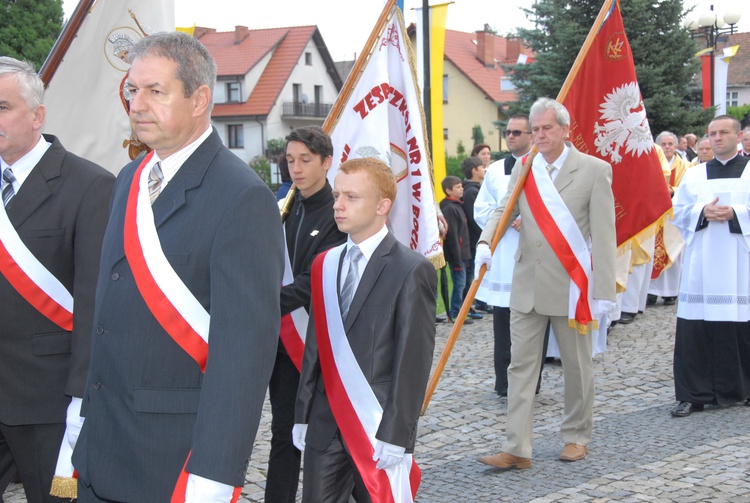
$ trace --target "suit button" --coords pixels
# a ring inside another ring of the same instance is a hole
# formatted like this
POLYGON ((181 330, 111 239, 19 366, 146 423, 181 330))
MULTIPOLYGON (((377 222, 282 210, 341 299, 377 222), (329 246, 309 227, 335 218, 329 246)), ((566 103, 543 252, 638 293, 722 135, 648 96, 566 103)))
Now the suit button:
POLYGON ((120 278, 119 273, 116 272, 111 275, 111 279, 114 281, 116 281, 120 278))
POLYGON ((96 389, 100 389, 101 387, 101 383, 98 381, 94 381, 92 384, 92 386, 96 389))
POLYGON ((102 326, 98 326, 97 329, 97 333, 100 335, 104 333, 104 328, 102 326))

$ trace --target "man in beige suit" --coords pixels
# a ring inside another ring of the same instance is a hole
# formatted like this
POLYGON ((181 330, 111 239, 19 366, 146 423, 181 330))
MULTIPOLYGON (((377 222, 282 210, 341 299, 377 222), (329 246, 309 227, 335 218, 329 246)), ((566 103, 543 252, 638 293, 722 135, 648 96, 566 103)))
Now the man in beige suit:
MULTIPOLYGON (((511 289, 511 363, 508 369, 508 405, 507 440, 498 454, 479 458, 481 462, 503 470, 529 468, 531 464, 534 398, 541 363, 540 357, 547 322, 551 323, 560 349, 564 378, 564 415, 560 431, 566 445, 559 458, 564 461, 576 461, 586 456, 592 432, 594 392, 591 322, 614 307, 616 241, 611 166, 603 161, 580 152, 565 141, 570 131, 570 115, 562 104, 547 98, 541 98, 531 107, 530 116, 533 139, 539 153, 534 159, 531 171, 509 221, 520 214, 522 223, 511 289)), ((477 250, 476 265, 491 265, 490 241, 521 170, 521 163, 517 163, 512 173, 508 191, 482 233, 477 250)))

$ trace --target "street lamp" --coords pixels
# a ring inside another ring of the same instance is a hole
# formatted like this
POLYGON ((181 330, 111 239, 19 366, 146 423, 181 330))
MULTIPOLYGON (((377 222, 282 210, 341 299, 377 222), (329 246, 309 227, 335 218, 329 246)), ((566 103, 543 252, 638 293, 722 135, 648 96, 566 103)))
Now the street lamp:
POLYGON ((711 106, 714 107, 714 73, 715 69, 714 54, 716 48, 716 44, 721 41, 726 40, 725 35, 730 35, 735 33, 735 28, 740 19, 741 15, 737 12, 731 11, 726 12, 723 16, 718 16, 714 11, 714 6, 710 5, 710 11, 702 15, 698 18, 686 18, 684 22, 684 27, 690 31, 690 35, 692 39, 699 38, 703 38, 710 55, 710 90, 711 106))

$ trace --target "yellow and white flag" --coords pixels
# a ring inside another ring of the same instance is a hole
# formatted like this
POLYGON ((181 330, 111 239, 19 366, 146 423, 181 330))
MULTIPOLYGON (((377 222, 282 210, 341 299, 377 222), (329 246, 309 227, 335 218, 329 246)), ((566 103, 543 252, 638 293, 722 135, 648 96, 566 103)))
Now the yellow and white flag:
POLYGON ((332 185, 339 165, 349 158, 376 157, 387 163, 395 174, 398 184, 398 192, 389 216, 389 224, 396 238, 403 244, 420 253, 440 268, 444 263, 438 230, 435 198, 431 174, 431 165, 424 127, 423 111, 415 76, 414 56, 404 25, 401 11, 394 5, 389 12, 384 24, 377 26, 370 39, 372 43, 362 51, 363 63, 359 72, 353 74, 340 94, 327 122, 333 124, 329 131, 334 146, 333 163, 328 176, 332 185))
MULTIPOLYGON (((47 113, 43 131, 58 137, 67 150, 101 165, 116 174, 130 159, 126 142, 131 139, 131 126, 120 89, 129 68, 128 57, 129 48, 141 38, 151 33, 175 30, 175 13, 174 0, 82 0, 76 10, 85 9, 85 16, 48 83, 45 99, 47 113)), ((56 43, 56 47, 65 42, 65 29, 56 43)), ((45 67, 51 63, 49 57, 45 67)))

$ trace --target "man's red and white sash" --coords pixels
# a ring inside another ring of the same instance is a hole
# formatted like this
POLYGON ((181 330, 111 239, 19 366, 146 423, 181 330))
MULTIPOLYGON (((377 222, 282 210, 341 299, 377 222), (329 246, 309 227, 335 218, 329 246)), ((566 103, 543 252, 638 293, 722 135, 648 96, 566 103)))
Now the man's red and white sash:
POLYGON ((177 275, 163 252, 154 221, 154 217, 149 197, 148 184, 149 169, 154 163, 149 161, 153 158, 153 151, 144 159, 135 173, 127 203, 124 228, 124 244, 126 256, 139 290, 151 312, 164 329, 200 366, 204 371, 207 358, 210 320, 209 314, 177 275))
POLYGON ((330 406, 341 434, 374 503, 387 502, 401 503, 412 502, 416 495, 421 478, 421 472, 411 454, 406 454, 398 466, 385 470, 378 470, 373 459, 377 431, 383 414, 383 410, 355 358, 345 332, 339 306, 337 289, 338 263, 347 245, 343 244, 319 255, 313 262, 311 282, 315 324, 321 370, 330 406))
MULTIPOLYGON (((303 306, 281 317, 281 322, 280 337, 283 345, 298 371, 301 371, 302 360, 304 351, 305 337, 309 320, 309 315, 303 306)), ((294 278, 290 261, 286 238, 286 231, 284 228, 284 243, 285 249, 284 253, 285 265, 282 285, 285 286, 294 282, 294 278)))
MULTIPOLYGON (((204 372, 207 360, 210 322, 210 315, 190 291, 174 270, 163 252, 155 224, 148 189, 148 179, 153 157, 152 151, 143 160, 134 175, 127 203, 124 227, 124 246, 127 259, 133 273, 136 284, 149 309, 165 331, 173 338, 176 343, 192 357, 204 372)), ((184 503, 186 489, 189 473, 183 467, 171 499, 172 503, 184 503)), ((235 488, 232 502, 237 501, 241 488, 235 488)))
POLYGON ((0 204, 0 271, 19 294, 44 316, 65 330, 71 331, 73 327, 73 297, 63 284, 34 256, 23 242, 9 219, 4 206, 0 204))
POLYGON ((525 194, 536 223, 571 278, 569 300, 569 326, 582 334, 588 333, 588 324, 593 321, 595 330, 598 324, 592 317, 590 302, 592 288, 591 275, 592 271, 590 249, 575 220, 556 189, 552 180, 548 175, 543 157, 539 156, 539 161, 533 163, 524 187, 525 194))

